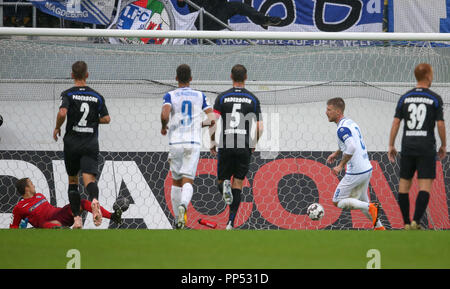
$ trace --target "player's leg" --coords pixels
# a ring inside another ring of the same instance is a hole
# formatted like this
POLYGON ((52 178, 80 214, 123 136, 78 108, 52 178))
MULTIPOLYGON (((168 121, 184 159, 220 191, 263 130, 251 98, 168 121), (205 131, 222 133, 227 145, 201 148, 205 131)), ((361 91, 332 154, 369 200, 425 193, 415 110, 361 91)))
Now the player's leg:
POLYGON ((399 181, 399 185, 398 202, 404 223, 404 229, 409 230, 410 228, 411 221, 410 216, 410 208, 409 191, 411 187, 412 183, 412 179, 408 179, 400 178, 399 181))
MULTIPOLYGON (((75 218, 72 212, 71 205, 69 204, 61 208, 55 208, 55 209, 48 219, 50 221, 59 222, 60 226, 67 227, 74 225, 74 228, 76 228, 75 223, 75 218)), ((81 213, 81 209, 80 207, 80 211, 81 213)))
POLYGON ((436 173, 436 160, 435 156, 422 156, 418 158, 417 168, 419 192, 417 196, 415 204, 415 208, 413 220, 411 223, 411 229, 421 229, 420 222, 425 212, 428 205, 433 182, 435 178, 436 173))
POLYGON ((96 182, 96 177, 98 170, 98 157, 99 153, 97 148, 93 144, 93 148, 86 151, 84 155, 81 157, 80 162, 81 169, 83 181, 86 191, 88 194, 91 201, 93 220, 95 226, 100 226, 102 221, 102 213, 100 208, 99 197, 99 190, 98 186, 96 182))
POLYGON ((178 227, 184 227, 187 220, 187 209, 192 198, 193 194, 193 185, 196 174, 199 159, 200 155, 200 147, 193 146, 195 147, 187 147, 183 149, 182 163, 180 173, 182 175, 181 184, 181 193, 180 204, 178 207, 178 227))
MULTIPOLYGON (((103 218, 105 218, 109 219, 113 221, 118 225, 122 224, 122 219, 121 217, 122 213, 126 211, 128 208, 128 201, 125 199, 118 199, 113 206, 113 210, 114 210, 112 213, 106 209, 104 207, 100 206, 101 213, 103 218)), ((92 213, 92 202, 88 200, 82 198, 81 203, 81 209, 88 212, 92 213)))
POLYGON ((187 209, 190 202, 192 198, 193 192, 193 179, 183 177, 180 181, 181 182, 180 195, 180 199, 178 207, 174 208, 174 211, 176 211, 177 217, 176 216, 177 223, 176 225, 177 229, 181 229, 185 227, 187 220, 187 209))
POLYGON ((415 205, 415 209, 414 213, 413 220, 411 223, 411 229, 420 229, 422 228, 420 224, 429 202, 430 194, 432 188, 432 184, 434 179, 427 179, 423 178, 418 180, 419 192, 416 199, 415 205))
POLYGON ((174 213, 175 221, 175 226, 177 229, 181 228, 182 222, 178 226, 179 211, 179 207, 181 204, 182 184, 182 180, 181 169, 183 161, 183 152, 182 148, 171 146, 169 150, 168 159, 172 176, 171 197, 172 208, 174 213))
POLYGON ((171 197, 172 206, 176 222, 176 226, 178 229, 179 206, 181 205, 182 185, 182 180, 180 176, 178 179, 172 178, 171 197))
POLYGON ((416 157, 413 156, 401 155, 400 162, 400 177, 399 181, 398 202, 404 223, 404 228, 409 231, 411 222, 410 217, 410 208, 409 191, 411 187, 413 177, 416 170, 416 157))
POLYGON ((382 224, 381 220, 378 217, 379 212, 378 211, 379 209, 378 204, 370 202, 368 188, 370 180, 370 176, 362 187, 360 193, 361 191, 361 194, 359 198, 361 201, 369 203, 369 209, 367 210, 361 210, 366 217, 370 220, 373 221, 374 217, 376 220, 374 230, 385 230, 385 228, 382 224))
POLYGON ((42 228, 47 229, 51 229, 62 228, 62 224, 58 221, 57 220, 54 220, 46 222, 42 225, 42 228))
POLYGON ((233 197, 232 202, 230 205, 229 220, 228 220, 226 229, 229 230, 233 229, 234 227, 235 220, 239 206, 241 202, 241 196, 243 185, 243 179, 240 179, 236 177, 233 177, 233 181, 231 187, 231 189, 233 197))
MULTIPOLYGON (((81 202, 81 207, 82 211, 86 211, 92 213, 92 202, 88 200, 84 199, 82 199, 81 202)), ((100 206, 101 213, 103 218, 111 219, 111 217, 112 213, 105 209, 104 207, 100 206)))
POLYGON ((172 206, 174 213, 175 219, 179 218, 178 217, 178 207, 179 207, 181 203, 182 183, 181 178, 179 179, 172 178, 171 195, 171 200, 172 206))
POLYGON ((69 182, 68 191, 68 195, 70 206, 73 216, 74 221, 73 228, 76 229, 81 229, 83 224, 82 223, 80 208, 81 197, 78 188, 78 175, 80 168, 80 157, 76 152, 71 150, 70 145, 69 147, 65 142, 64 147, 64 159, 67 175, 68 173, 68 184, 69 182))
POLYGON ((235 219, 241 202, 241 197, 243 185, 243 182, 248 172, 250 162, 251 154, 250 150, 244 149, 236 152, 231 159, 232 163, 234 164, 233 169, 233 181, 231 187, 233 198, 230 208, 229 218, 226 229, 229 230, 234 228, 235 219))
POLYGON ((335 193, 333 197, 333 204, 338 207, 344 210, 361 210, 368 218, 368 219, 372 221, 373 226, 375 226, 378 220, 378 205, 374 203, 369 202, 360 200, 363 192, 367 194, 368 184, 370 180, 371 172, 361 175, 345 175, 338 185, 336 189, 335 193))
POLYGON ((85 188, 91 200, 91 212, 93 216, 93 221, 95 226, 100 226, 102 221, 102 212, 100 208, 100 204, 98 200, 99 196, 99 191, 98 186, 96 182, 96 177, 94 174, 88 173, 84 173, 82 174, 83 180, 84 185, 85 183, 85 188))
POLYGON ((218 182, 218 190, 222 195, 224 200, 227 205, 231 205, 233 198, 231 184, 230 180, 232 175, 233 162, 232 161, 227 150, 223 149, 219 149, 218 154, 217 172, 218 182))

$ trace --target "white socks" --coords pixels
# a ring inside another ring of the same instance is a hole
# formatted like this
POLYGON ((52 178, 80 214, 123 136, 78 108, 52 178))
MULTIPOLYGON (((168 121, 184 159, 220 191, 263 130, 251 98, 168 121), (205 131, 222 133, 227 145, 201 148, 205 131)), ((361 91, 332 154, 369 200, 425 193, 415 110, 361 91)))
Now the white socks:
POLYGON ((189 183, 185 183, 182 188, 181 199, 181 200, 180 204, 185 206, 186 210, 187 209, 193 195, 193 186, 189 183))
POLYGON ((359 210, 363 211, 363 213, 367 212, 368 214, 369 204, 368 202, 364 202, 353 198, 346 198, 341 200, 340 200, 337 205, 338 208, 349 210, 359 209, 359 210))
POLYGON ((182 189, 181 187, 173 186, 171 188, 171 196, 172 206, 175 216, 175 218, 178 218, 178 206, 179 206, 181 201, 182 189))
POLYGON ((180 205, 184 205, 186 209, 187 209, 193 195, 193 187, 190 183, 186 183, 182 187, 172 186, 171 189, 171 198, 172 206, 175 216, 175 218, 178 218, 178 208, 180 205))
MULTIPOLYGON (((342 208, 340 209, 352 210, 357 209, 361 210, 364 215, 370 220, 372 220, 372 216, 369 212, 369 203, 352 198, 346 198, 338 202, 337 207, 342 208)), ((376 224, 376 227, 380 227, 383 225, 382 224, 379 219, 376 224)))

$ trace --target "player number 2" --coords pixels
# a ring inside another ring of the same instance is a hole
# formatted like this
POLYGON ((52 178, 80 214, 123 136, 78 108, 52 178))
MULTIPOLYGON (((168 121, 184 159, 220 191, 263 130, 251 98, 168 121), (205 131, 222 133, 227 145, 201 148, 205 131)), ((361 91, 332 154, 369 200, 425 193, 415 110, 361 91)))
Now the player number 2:
POLYGON ((366 149, 366 147, 363 141, 361 132, 360 131, 358 127, 355 127, 356 131, 357 130, 360 140, 360 144, 362 149, 366 149))
POLYGON ((88 103, 84 102, 81 104, 80 111, 81 112, 83 112, 83 114, 80 120, 79 121, 78 126, 83 127, 87 125, 87 121, 86 119, 89 113, 89 107, 88 103))
POLYGON ((410 116, 408 122, 407 120, 407 125, 409 129, 415 129, 419 130, 422 128, 424 121, 426 117, 427 109, 425 104, 423 103, 416 105, 415 103, 411 103, 408 107, 408 112, 410 112, 410 116))

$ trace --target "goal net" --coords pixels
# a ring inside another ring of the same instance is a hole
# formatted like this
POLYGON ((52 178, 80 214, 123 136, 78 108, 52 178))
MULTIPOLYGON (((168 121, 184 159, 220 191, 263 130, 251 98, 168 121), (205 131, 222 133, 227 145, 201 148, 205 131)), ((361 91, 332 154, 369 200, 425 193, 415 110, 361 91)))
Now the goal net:
MULTIPOLYGON (((104 95, 112 121, 110 125, 100 126, 100 160, 98 180, 101 205, 110 211, 117 197, 128 198, 131 207, 123 214, 124 222, 120 228, 170 229, 174 227, 174 214, 170 199, 171 176, 168 161, 168 139, 160 134, 160 114, 163 94, 176 87, 175 68, 184 62, 191 66, 194 80, 191 87, 204 91, 212 104, 219 93, 231 88, 230 73, 233 64, 241 63, 248 68, 248 88, 261 100, 264 124, 263 136, 252 158, 235 224, 239 229, 370 229, 372 224, 360 211, 345 211, 333 206, 331 199, 341 176, 335 177, 326 161, 329 154, 337 149, 335 124, 328 122, 325 114, 327 98, 343 97, 347 106, 345 114, 360 125, 373 167, 369 190, 370 199, 381 202, 381 222, 389 229, 403 228, 403 222, 397 202, 398 191, 399 165, 390 163, 387 158, 388 138, 396 104, 400 96, 414 86, 413 68, 419 63, 426 62, 434 66, 434 82, 431 88, 443 97, 445 125, 450 128, 450 47, 427 42, 411 43, 356 41, 292 41, 293 45, 193 45, 187 46, 165 45, 114 45, 71 38, 37 38, 12 37, 0 40, 0 115, 4 118, 0 130, 0 228, 8 228, 13 208, 20 199, 13 186, 19 178, 30 177, 39 193, 44 194, 53 205, 61 207, 69 203, 67 194, 68 182, 63 159, 63 141, 54 142, 52 135, 62 91, 72 86, 70 71, 72 63, 78 60, 86 60, 89 70, 88 85, 104 95), (326 214, 321 221, 311 221, 306 214, 307 207, 314 202, 322 204, 326 214)), ((197 222, 201 217, 217 222, 219 230, 225 228, 229 210, 216 187, 217 160, 210 155, 208 133, 205 128, 203 147, 194 184, 194 194, 188 209, 187 228, 208 229, 197 222)), ((449 229, 450 163, 447 157, 437 164, 437 172, 427 212, 422 221, 426 228, 449 229)), ((418 189, 416 178, 410 194, 411 204, 415 203, 418 189)), ((89 214, 84 216, 84 228, 96 228, 89 214)), ((99 228, 117 228, 116 224, 105 219, 99 228)), ((395 146, 400 150, 401 132, 395 146)), ((88 196, 81 187, 83 198, 88 196)))

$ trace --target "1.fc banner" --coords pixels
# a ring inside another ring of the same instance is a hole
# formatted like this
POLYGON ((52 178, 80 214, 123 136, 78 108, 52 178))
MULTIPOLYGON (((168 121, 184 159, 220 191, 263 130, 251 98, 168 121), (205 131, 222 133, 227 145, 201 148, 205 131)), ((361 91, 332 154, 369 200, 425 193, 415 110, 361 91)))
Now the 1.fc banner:
MULTIPOLYGON (((330 32, 382 32, 383 26, 383 22, 384 0, 229 0, 229 2, 241 2, 249 5, 263 14, 282 18, 281 24, 276 27, 269 27, 269 30, 279 31, 330 32)), ((253 23, 246 16, 235 15, 230 19, 228 24, 235 30, 243 30, 250 31, 263 29, 262 27, 253 23)), ((176 0, 171 1, 178 13, 186 15, 190 12, 187 7, 181 8, 177 6, 176 0)), ((201 1, 192 0, 195 3, 201 4, 201 1)))

